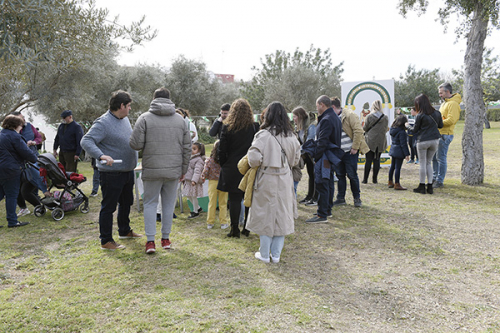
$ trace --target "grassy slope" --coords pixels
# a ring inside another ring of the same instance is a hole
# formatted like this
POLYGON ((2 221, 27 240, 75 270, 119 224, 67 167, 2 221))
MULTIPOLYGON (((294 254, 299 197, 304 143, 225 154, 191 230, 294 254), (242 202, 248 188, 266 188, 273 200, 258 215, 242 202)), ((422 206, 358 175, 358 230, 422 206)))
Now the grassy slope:
MULTIPOLYGON (((187 209, 174 223, 172 235, 173 249, 148 256, 143 253, 145 239, 122 241, 128 248, 113 253, 100 251, 98 236, 99 197, 91 199, 91 212, 86 215, 76 212, 70 213, 60 222, 53 221, 49 215, 39 218, 29 216, 30 226, 17 229, 0 228, 0 332, 163 332, 167 331, 260 332, 320 332, 332 330, 357 332, 448 331, 461 330, 491 332, 500 331, 500 233, 497 227, 499 213, 498 200, 500 180, 500 123, 492 123, 493 128, 484 134, 486 174, 485 185, 471 188, 460 184, 462 122, 449 151, 449 170, 444 187, 431 196, 391 190, 384 186, 386 171, 381 171, 378 185, 362 185, 363 208, 355 209, 348 192, 348 205, 335 209, 329 224, 306 225, 302 222, 314 212, 314 208, 300 206, 295 235, 287 236, 281 264, 266 265, 252 258, 260 243, 256 235, 240 239, 227 239, 222 229, 206 230, 205 215, 195 220, 187 220, 187 209)), ((418 165, 404 165, 401 183, 411 189, 418 184, 418 165)), ((133 206, 130 222, 135 231, 143 232, 143 217, 133 206)), ((81 163, 80 170, 91 179, 91 166, 81 163)), ((299 199, 305 194, 307 184, 304 179, 299 186, 299 199)), ((89 194, 92 185, 88 182, 81 187, 89 194)), ((6 216, 2 202, 0 216, 6 216)))

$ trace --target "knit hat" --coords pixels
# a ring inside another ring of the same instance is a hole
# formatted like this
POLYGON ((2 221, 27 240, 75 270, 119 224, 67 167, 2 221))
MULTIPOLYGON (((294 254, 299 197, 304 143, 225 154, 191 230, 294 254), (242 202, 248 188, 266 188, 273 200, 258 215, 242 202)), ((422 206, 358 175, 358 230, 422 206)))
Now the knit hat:
POLYGON ((367 110, 365 109, 369 109, 369 104, 367 101, 365 104, 364 102, 363 109, 367 110))

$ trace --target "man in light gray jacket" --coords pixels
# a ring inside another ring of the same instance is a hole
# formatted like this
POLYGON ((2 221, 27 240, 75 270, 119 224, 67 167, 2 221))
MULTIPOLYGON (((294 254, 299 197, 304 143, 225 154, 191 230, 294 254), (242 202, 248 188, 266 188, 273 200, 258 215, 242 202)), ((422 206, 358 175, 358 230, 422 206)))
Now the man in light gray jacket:
POLYGON ((126 145, 132 132, 132 128, 128 116, 131 106, 132 98, 127 92, 119 90, 113 93, 109 103, 109 110, 95 121, 91 128, 81 141, 81 146, 89 155, 97 160, 96 164, 99 170, 102 196, 101 209, 99 216, 99 221, 101 248, 105 250, 117 250, 125 247, 115 242, 112 237, 113 215, 118 205, 118 213, 117 217, 119 238, 125 239, 139 238, 143 236, 132 231, 129 218, 130 208, 133 203, 134 169, 137 164, 137 153, 126 145), (115 163, 115 160, 121 160, 121 163, 115 163))
POLYGON ((139 117, 134 127, 130 140, 130 148, 137 150, 143 150, 142 169, 142 178, 144 185, 144 214, 145 232, 147 237, 146 248, 146 253, 150 254, 155 252, 156 216, 159 195, 161 194, 162 212, 162 231, 161 246, 165 249, 171 249, 170 235, 178 182, 182 179, 187 171, 191 154, 191 137, 183 118, 175 112, 175 105, 170 99, 170 92, 165 88, 160 88, 155 91, 153 100, 150 105, 150 109, 139 117))

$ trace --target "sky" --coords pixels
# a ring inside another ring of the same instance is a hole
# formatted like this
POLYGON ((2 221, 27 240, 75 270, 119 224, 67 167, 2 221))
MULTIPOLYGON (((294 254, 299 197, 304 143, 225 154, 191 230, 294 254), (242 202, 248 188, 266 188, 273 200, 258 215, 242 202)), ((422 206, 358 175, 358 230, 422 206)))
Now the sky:
MULTIPOLYGON (((180 56, 206 63, 208 70, 220 74, 234 74, 237 80, 249 80, 252 76, 252 66, 260 67, 260 58, 277 50, 294 52, 296 48, 306 52, 312 44, 315 48, 330 49, 334 66, 344 61, 342 79, 347 82, 356 81, 398 79, 411 63, 418 69, 439 69, 445 74, 451 74, 451 69, 460 69, 463 65, 466 44, 465 39, 457 40, 454 32, 458 19, 454 16, 446 34, 438 19, 437 11, 443 0, 433 0, 426 14, 419 17, 415 12, 410 13, 405 20, 399 13, 397 7, 398 0, 311 0, 307 1, 287 0, 255 0, 251 1, 229 0, 97 0, 95 5, 109 9, 111 18, 118 15, 121 24, 128 24, 146 15, 146 24, 158 30, 158 35, 154 40, 136 48, 133 52, 120 54, 117 62, 122 65, 153 64, 169 67, 173 60, 180 56)), ((500 41, 500 31, 495 31, 487 39, 487 47, 498 45, 500 41)), ((493 54, 500 54, 500 46, 493 54)))

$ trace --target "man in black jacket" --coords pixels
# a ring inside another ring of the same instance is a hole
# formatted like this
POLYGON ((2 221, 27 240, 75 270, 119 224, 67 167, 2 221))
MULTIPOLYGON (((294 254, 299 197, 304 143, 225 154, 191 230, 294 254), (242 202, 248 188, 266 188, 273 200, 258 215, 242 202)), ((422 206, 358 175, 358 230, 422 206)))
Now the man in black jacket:
MULTIPOLYGON (((340 148, 341 144, 341 137, 342 125, 340 119, 334 111, 332 107, 331 99, 327 95, 322 95, 317 99, 316 106, 319 114, 316 135, 316 149, 314 158, 316 162, 322 158, 324 153, 328 150, 330 145, 333 144, 340 148)), ((331 215, 331 210, 333 206, 334 186, 334 169, 332 164, 330 167, 330 177, 328 180, 315 178, 317 190, 319 194, 317 215, 305 221, 308 223, 327 223, 327 217, 331 215)), ((323 163, 329 163, 328 160, 324 160, 323 163)))
POLYGON ((81 126, 73 120, 72 111, 70 110, 64 110, 61 114, 63 121, 59 126, 54 142, 53 151, 54 156, 57 158, 57 150, 60 146, 59 160, 64 167, 66 171, 71 171, 76 172, 78 159, 82 149, 80 145, 80 142, 83 136, 83 131, 81 126))
POLYGON ((223 122, 227 117, 230 109, 230 104, 226 103, 221 106, 221 109, 219 117, 215 120, 208 134, 212 137, 217 137, 219 140, 221 134, 223 122))

